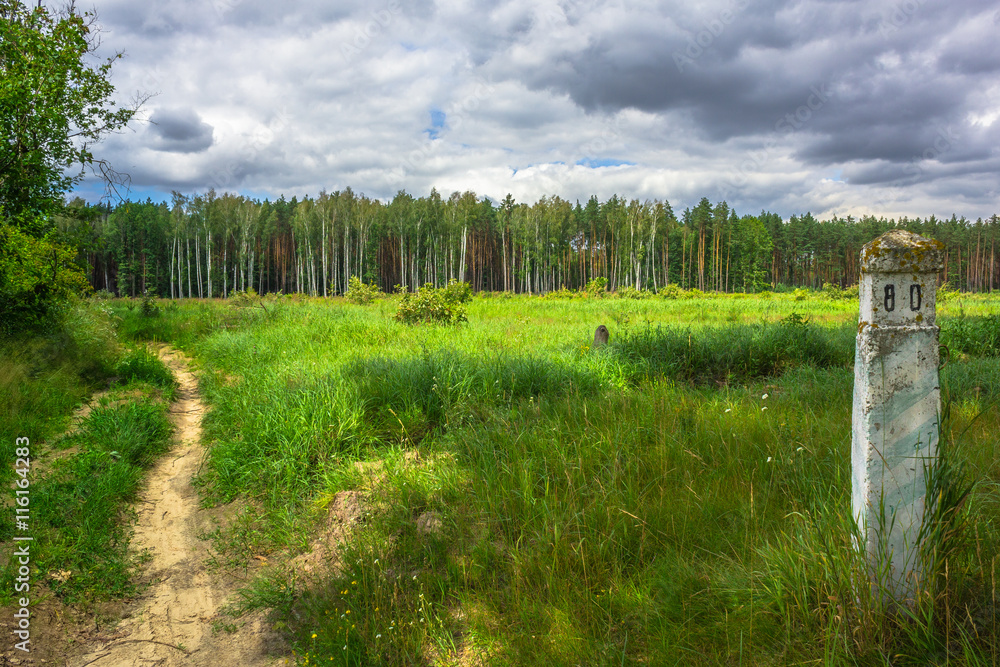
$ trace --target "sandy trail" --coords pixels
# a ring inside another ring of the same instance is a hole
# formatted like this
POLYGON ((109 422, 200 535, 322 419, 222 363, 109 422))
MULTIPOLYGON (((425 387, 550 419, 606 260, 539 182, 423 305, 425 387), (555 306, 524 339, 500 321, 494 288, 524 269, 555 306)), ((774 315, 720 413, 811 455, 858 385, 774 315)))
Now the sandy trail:
POLYGON ((150 549, 153 557, 145 567, 153 582, 131 616, 121 621, 114 634, 71 663, 75 667, 131 667, 141 665, 233 665, 260 667, 284 663, 284 659, 269 653, 282 651, 281 641, 266 624, 261 614, 248 618, 235 634, 221 631, 213 635, 212 623, 220 609, 239 583, 207 570, 208 544, 197 536, 214 527, 206 511, 199 509, 199 496, 191 481, 205 454, 200 440, 203 410, 196 379, 189 370, 186 358, 179 352, 165 346, 158 353, 180 384, 176 399, 170 409, 170 417, 175 426, 174 446, 150 472, 139 506, 139 515, 133 543, 137 549, 150 549))

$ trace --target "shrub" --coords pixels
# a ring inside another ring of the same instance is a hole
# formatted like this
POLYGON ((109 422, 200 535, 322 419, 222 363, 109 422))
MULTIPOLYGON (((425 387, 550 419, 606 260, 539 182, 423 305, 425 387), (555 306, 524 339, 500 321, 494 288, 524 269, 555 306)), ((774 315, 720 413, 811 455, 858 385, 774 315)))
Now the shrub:
POLYGON ((677 299, 682 297, 685 291, 675 284, 670 284, 660 289, 657 295, 664 299, 677 299))
POLYGON ((154 295, 147 290, 143 293, 140 313, 145 317, 155 317, 160 314, 160 310, 154 299, 154 295))
POLYGON ((452 280, 447 287, 435 288, 430 283, 426 284, 414 293, 403 293, 395 319, 406 324, 427 323, 437 322, 445 324, 456 324, 467 321, 464 304, 471 299, 471 290, 467 284, 452 280))
POLYGON ((960 290, 954 290, 949 282, 944 282, 938 289, 936 295, 936 301, 939 303, 944 303, 961 295, 960 290))
POLYGON ((822 289, 822 295, 826 298, 833 300, 846 300, 857 299, 859 291, 858 286, 854 285, 843 289, 832 283, 825 283, 822 289))
POLYGON ((615 296, 618 298, 639 300, 653 297, 653 293, 648 291, 639 289, 629 286, 624 286, 615 291, 615 296))
POLYGON ((452 279, 446 287, 442 288, 448 301, 457 304, 462 304, 470 302, 473 297, 471 286, 466 282, 462 282, 452 279))
POLYGON ((608 282, 607 278, 603 277, 597 277, 587 283, 583 291, 589 296, 598 297, 602 297, 606 295, 606 290, 608 282))
POLYGON ((379 289, 376 285, 365 284, 361 279, 355 276, 351 276, 348 281, 348 289, 345 293, 345 298, 350 302, 359 305, 366 305, 383 296, 379 289))
POLYGON ((52 327, 70 296, 89 292, 91 288, 84 273, 75 262, 76 249, 47 237, 37 238, 6 222, 0 222, 0 335, 12 335, 22 332, 38 331, 52 327))
POLYGON ((573 299, 582 295, 573 290, 563 287, 558 290, 551 291, 545 294, 542 298, 555 300, 564 299, 573 299))

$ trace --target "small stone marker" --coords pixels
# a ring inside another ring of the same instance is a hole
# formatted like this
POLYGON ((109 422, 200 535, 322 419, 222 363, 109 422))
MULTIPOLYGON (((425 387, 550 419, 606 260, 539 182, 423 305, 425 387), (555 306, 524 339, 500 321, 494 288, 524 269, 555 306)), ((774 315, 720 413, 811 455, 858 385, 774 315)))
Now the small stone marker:
POLYGON ((607 344, 609 340, 609 331, 606 326, 602 324, 597 327, 594 339, 593 348, 597 348, 607 344))
POLYGON ((921 583, 922 571, 917 540, 923 518, 926 484, 925 469, 937 454, 940 405, 938 328, 935 324, 936 277, 941 265, 941 243, 901 230, 891 230, 868 244, 861 250, 860 311, 856 348, 852 441, 852 509, 864 543, 858 545, 866 554, 874 584, 888 590, 896 601, 912 601, 921 583))

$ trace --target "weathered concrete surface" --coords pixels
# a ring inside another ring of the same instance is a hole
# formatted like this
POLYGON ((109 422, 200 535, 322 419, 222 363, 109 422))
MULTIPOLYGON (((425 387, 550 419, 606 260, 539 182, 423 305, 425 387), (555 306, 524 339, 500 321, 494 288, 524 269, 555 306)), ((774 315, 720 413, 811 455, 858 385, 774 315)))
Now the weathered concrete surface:
POLYGON ((917 540, 923 517, 927 465, 936 457, 940 408, 938 328, 935 323, 936 274, 941 264, 940 243, 900 230, 891 230, 863 248, 861 255, 860 313, 856 349, 852 436, 852 509, 863 538, 862 547, 871 565, 875 584, 890 590, 897 600, 913 600, 922 575, 917 540))

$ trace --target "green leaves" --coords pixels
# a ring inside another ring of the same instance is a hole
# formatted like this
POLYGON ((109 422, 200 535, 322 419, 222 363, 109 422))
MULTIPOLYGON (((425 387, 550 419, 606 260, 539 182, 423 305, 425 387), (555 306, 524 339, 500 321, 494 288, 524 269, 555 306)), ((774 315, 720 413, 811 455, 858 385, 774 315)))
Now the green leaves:
POLYGON ((467 321, 464 304, 471 300, 471 289, 467 283, 453 280, 445 287, 435 289, 432 284, 427 284, 414 293, 403 293, 395 319, 406 324, 428 323, 437 322, 447 324, 456 324, 467 321))
POLYGON ((62 197, 83 175, 83 168, 96 162, 89 147, 107 134, 123 128, 136 113, 137 108, 119 108, 109 99, 115 90, 109 80, 112 63, 120 53, 95 66, 88 65, 86 57, 95 47, 91 36, 91 15, 72 13, 54 16, 44 7, 29 9, 20 1, 0 0, 0 203, 9 219, 22 220, 47 216, 62 208, 62 197), (81 170, 72 173, 77 164, 81 170))
POLYGON ((54 241, 48 236, 37 238, 0 219, 0 335, 8 335, 13 332, 37 329, 50 317, 60 301, 89 288, 86 278, 74 261, 76 252, 64 245, 54 241))

